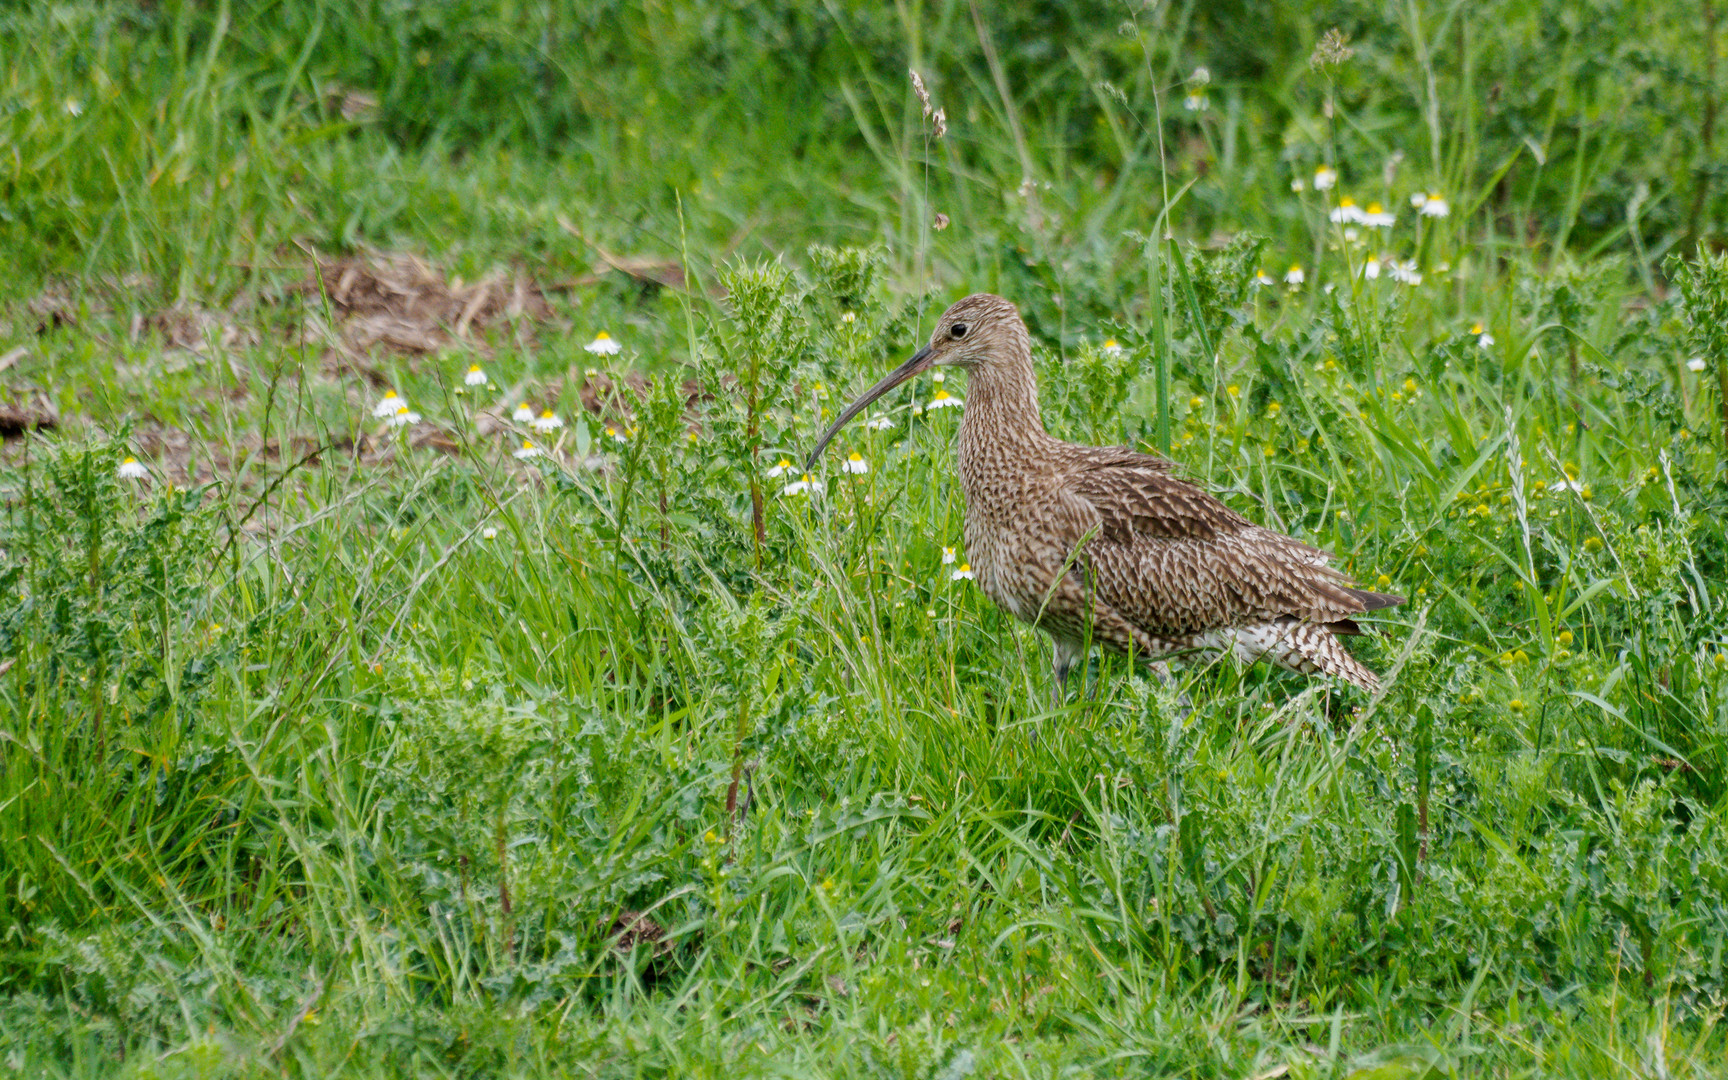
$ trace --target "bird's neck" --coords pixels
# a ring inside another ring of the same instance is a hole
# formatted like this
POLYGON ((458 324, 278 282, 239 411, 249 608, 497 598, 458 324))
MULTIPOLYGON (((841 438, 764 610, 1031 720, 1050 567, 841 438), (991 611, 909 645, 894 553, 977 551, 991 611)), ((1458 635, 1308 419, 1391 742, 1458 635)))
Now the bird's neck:
POLYGON ((1049 439, 1041 420, 1035 379, 1029 355, 1023 355, 1011 363, 994 363, 977 368, 971 373, 967 389, 958 447, 962 477, 978 465, 1029 461, 1049 439))

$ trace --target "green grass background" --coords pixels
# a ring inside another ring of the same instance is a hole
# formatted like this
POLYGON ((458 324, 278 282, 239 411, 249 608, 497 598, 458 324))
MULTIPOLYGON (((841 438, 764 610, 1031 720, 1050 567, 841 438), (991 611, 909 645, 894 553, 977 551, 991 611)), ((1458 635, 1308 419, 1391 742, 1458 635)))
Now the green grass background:
POLYGON ((1088 5, 398 2, 10 4, 0 21, 0 406, 55 411, 57 428, 5 444, 0 483, 0 1067, 27 1076, 663 1075, 1352 1077, 1722 1075, 1728 899, 1728 505, 1720 401, 1728 350, 1721 5, 1711 0, 1088 5), (1236 509, 1333 550, 1360 581, 1411 597, 1352 648, 1389 678, 1377 699, 1258 667, 1189 663, 1171 686, 1095 659, 1092 694, 1051 707, 1046 647, 941 563, 964 513, 950 456, 958 410, 928 411, 928 378, 884 402, 893 427, 842 435, 817 498, 784 495, 773 464, 797 456, 845 399, 916 347, 946 302, 985 289, 1014 298, 1033 328, 1047 424, 1059 436, 1165 450, 1236 509), (310 253, 413 253, 451 278, 515 273, 547 287, 553 315, 530 331, 495 325, 428 355, 347 354, 305 327, 327 312, 310 253), (567 420, 529 461, 483 415, 527 400, 567 420), (683 264, 688 289, 593 273, 598 249, 683 264), (1395 209, 1399 223, 1352 241, 1327 216, 1342 194, 1395 209), (369 411, 391 387, 424 419, 391 433, 369 411), (932 138, 906 70, 920 70, 949 130, 932 138), (1412 263, 1421 285, 1361 274, 1370 253, 1412 263), (1310 63, 1321 33, 1339 27, 1354 52, 1335 64, 1310 63), (619 946, 619 915, 643 911, 663 936, 619 946), (1419 218, 1409 198, 1442 193, 1448 216, 1419 218), (583 350, 601 329, 625 346, 614 358, 583 350), (832 462, 856 449, 871 471, 847 477, 832 462), (136 453, 154 479, 116 477, 136 453))

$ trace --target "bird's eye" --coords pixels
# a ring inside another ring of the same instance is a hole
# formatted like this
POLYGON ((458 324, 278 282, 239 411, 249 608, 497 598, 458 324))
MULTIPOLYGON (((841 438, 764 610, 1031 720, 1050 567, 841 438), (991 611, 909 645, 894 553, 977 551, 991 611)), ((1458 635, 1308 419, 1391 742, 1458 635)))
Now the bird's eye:
POLYGON ((956 339, 963 338, 969 329, 965 323, 957 323, 952 326, 950 331, 951 337, 956 339))

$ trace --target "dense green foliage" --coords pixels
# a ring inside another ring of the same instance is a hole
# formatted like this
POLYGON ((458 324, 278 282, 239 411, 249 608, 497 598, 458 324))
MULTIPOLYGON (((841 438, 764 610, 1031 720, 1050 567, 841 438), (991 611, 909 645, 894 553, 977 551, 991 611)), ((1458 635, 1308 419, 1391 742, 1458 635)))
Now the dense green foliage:
POLYGON ((1728 911, 1728 262, 1714 124, 1722 34, 1711 4, 1236 3, 1098 7, 472 3, 70 4, 0 12, 0 251, 14 268, 0 312, 0 408, 57 414, 58 428, 6 442, 0 483, 0 1066, 29 1075, 1157 1075, 1326 1077, 1721 1075, 1728 911), (1410 596, 1352 648, 1389 677, 1378 698, 1262 668, 1196 660, 1171 685, 1094 657, 1089 692, 1052 708, 1045 645, 957 576, 962 502, 950 460, 964 378, 918 379, 840 437, 823 471, 804 479, 794 463, 846 397, 915 347, 945 302, 987 288, 1019 301, 1033 328, 1047 425, 1061 437, 1157 447, 1240 511, 1331 549, 1362 582, 1410 596), (550 300, 501 320, 471 295, 430 350, 343 336, 351 267, 309 256, 408 251, 469 282, 540 281, 550 300), (919 69, 949 129, 938 138, 904 72, 919 69), (509 417, 522 402, 564 419, 539 430, 509 417), (1346 195, 1396 222, 1348 221, 1346 195), (645 256, 641 278, 590 269, 645 256))

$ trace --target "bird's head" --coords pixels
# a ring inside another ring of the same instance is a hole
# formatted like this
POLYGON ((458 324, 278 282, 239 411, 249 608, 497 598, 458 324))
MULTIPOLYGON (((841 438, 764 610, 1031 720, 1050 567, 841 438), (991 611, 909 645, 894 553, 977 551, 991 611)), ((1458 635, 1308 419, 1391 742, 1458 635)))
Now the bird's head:
POLYGON ((1028 332, 1014 304, 994 294, 981 293, 968 296, 949 307, 938 320, 928 343, 845 408, 821 437, 805 463, 809 469, 841 427, 890 390, 917 375, 936 366, 957 366, 975 374, 995 367, 1029 363, 1030 347, 1028 332))

